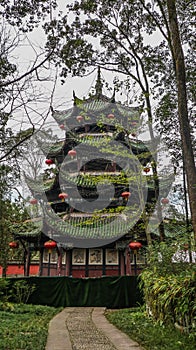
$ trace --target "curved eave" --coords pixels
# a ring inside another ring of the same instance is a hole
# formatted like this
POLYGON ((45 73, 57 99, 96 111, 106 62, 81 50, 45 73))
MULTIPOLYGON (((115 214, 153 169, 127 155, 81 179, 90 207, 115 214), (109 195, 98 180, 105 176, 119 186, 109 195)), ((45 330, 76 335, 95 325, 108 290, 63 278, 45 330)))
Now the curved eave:
POLYGON ((60 141, 53 143, 52 144, 48 142, 38 141, 39 146, 42 151, 48 158, 52 158, 63 152, 64 144, 65 144, 65 140, 60 140, 60 141))
MULTIPOLYGON (((94 136, 93 132, 88 134, 88 133, 80 135, 80 134, 69 131, 67 135, 67 139, 73 143, 78 144, 82 147, 82 144, 92 147, 100 148, 100 147, 102 143, 105 147, 106 142, 114 142, 118 141, 118 137, 120 133, 118 132, 114 132, 111 136, 111 133, 106 133, 102 136, 101 132, 99 135, 101 136, 94 136)), ((151 151, 150 147, 148 146, 151 144, 147 143, 147 144, 142 141, 138 140, 132 140, 127 137, 126 136, 124 140, 119 140, 120 141, 128 147, 130 147, 135 155, 142 155, 143 153, 143 158, 152 158, 151 151)), ((105 150, 104 148, 104 152, 106 152, 105 150)))
POLYGON ((44 182, 43 179, 44 178, 41 178, 38 180, 33 179, 26 175, 24 175, 25 179, 25 181, 27 185, 31 192, 32 193, 36 196, 37 196, 41 195, 47 191, 51 190, 53 187, 55 183, 56 177, 55 177, 52 179, 48 180, 44 182))
POLYGON ((23 232, 19 232, 16 234, 15 235, 15 239, 27 239, 39 237, 41 235, 41 231, 39 228, 34 230, 23 232))
MULTIPOLYGON (((67 185, 68 187, 74 185, 81 187, 93 188, 102 182, 104 184, 106 180, 109 181, 114 184, 119 184, 123 185, 122 176, 119 180, 120 172, 98 172, 80 173, 76 173, 71 175, 65 171, 61 170, 61 181, 65 186, 67 185)), ((125 181, 127 185, 127 182, 126 178, 125 176, 125 181)))
POLYGON ((76 109, 73 107, 67 110, 60 111, 52 110, 52 115, 56 122, 60 125, 65 123, 66 119, 70 118, 73 114, 73 111, 76 109))
POLYGON ((130 107, 124 106, 119 103, 114 103, 113 98, 110 99, 103 95, 98 96, 93 96, 88 99, 84 100, 79 100, 78 104, 76 100, 74 107, 70 109, 62 111, 52 110, 52 115, 58 124, 62 124, 67 125, 70 129, 79 126, 79 123, 76 118, 79 115, 83 116, 84 120, 83 123, 94 123, 99 120, 103 121, 105 115, 105 122, 110 124, 118 124, 118 122, 120 126, 123 120, 124 127, 132 129, 132 125, 131 124, 133 121, 139 123, 142 110, 142 106, 136 107, 130 107), (112 113, 117 117, 113 120, 107 118, 107 115, 112 113))
MULTIPOLYGON (((166 190, 170 190, 170 188, 175 179, 175 178, 174 174, 170 174, 164 177, 161 177, 160 175, 159 180, 159 189, 163 191, 166 190)), ((153 190, 154 188, 154 182, 152 174, 147 176, 148 188, 153 190)))
MULTIPOLYGON (((178 237, 186 237, 187 233, 187 227, 185 223, 183 224, 177 222, 174 224, 169 223, 171 222, 165 222, 163 221, 164 222, 164 228, 165 236, 169 238, 174 238, 178 239, 178 237)), ((158 228, 156 224, 156 227, 151 229, 152 231, 155 235, 159 235, 160 234, 158 228)), ((169 221, 169 220, 170 219, 166 220, 169 221)), ((190 232, 189 233, 190 235, 190 232)))
POLYGON ((122 218, 118 218, 112 222, 108 224, 104 224, 101 226, 97 220, 97 226, 95 223, 94 227, 88 227, 88 225, 85 227, 70 224, 64 221, 59 218, 52 212, 45 212, 45 216, 46 224, 52 231, 51 237, 62 242, 74 243, 74 247, 78 245, 80 247, 88 245, 88 247, 93 247, 95 243, 100 245, 108 244, 111 240, 111 242, 119 238, 123 235, 128 232, 132 223, 128 222, 122 218))

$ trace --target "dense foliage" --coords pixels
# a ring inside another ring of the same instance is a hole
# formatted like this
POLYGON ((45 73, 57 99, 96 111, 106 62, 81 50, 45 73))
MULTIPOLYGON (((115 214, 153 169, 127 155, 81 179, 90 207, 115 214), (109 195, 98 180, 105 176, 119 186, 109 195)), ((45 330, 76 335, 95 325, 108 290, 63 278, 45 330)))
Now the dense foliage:
POLYGON ((0 349, 5 350, 9 349, 13 350, 17 349, 32 350, 36 349, 40 350, 44 350, 45 348, 48 332, 48 327, 50 319, 58 313, 62 309, 54 307, 26 305, 26 304, 30 295, 32 294, 36 287, 33 285, 29 285, 28 281, 19 280, 11 281, 1 277, 0 282, 0 316, 1 320, 0 337, 0 349))
POLYGON ((152 316, 154 320, 168 324, 174 324, 179 328, 187 332, 195 332, 196 305, 195 304, 195 264, 185 262, 185 256, 188 261, 188 252, 183 246, 161 243, 160 245, 149 249, 149 263, 147 268, 142 271, 141 276, 141 284, 148 313, 152 316))

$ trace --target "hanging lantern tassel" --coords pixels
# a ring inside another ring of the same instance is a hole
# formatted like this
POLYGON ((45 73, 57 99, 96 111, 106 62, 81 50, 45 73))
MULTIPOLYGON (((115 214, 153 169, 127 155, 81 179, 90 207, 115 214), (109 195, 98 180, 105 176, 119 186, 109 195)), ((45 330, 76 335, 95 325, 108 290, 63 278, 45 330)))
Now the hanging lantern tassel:
POLYGON ((63 192, 64 193, 60 193, 58 196, 62 201, 63 203, 67 197, 68 199, 68 194, 63 192))
POLYGON ((137 254, 138 250, 142 247, 142 244, 139 242, 131 242, 129 244, 129 248, 134 252, 132 253, 137 254))
POLYGON ((110 119, 114 119, 115 118, 114 114, 111 113, 107 115, 107 118, 110 119))
POLYGON ((131 193, 126 191, 122 193, 121 196, 123 198, 127 201, 128 199, 131 195, 131 193))
POLYGON ((82 121, 83 121, 84 118, 82 117, 84 116, 78 115, 76 118, 79 123, 82 121))
POLYGON ((44 248, 48 249, 49 254, 51 254, 53 249, 55 249, 57 247, 57 243, 54 241, 50 240, 44 243, 44 248))
POLYGON ((71 158, 72 159, 76 156, 77 152, 73 149, 69 151, 68 154, 71 158))
POLYGON ((45 162, 45 164, 50 165, 54 164, 54 160, 52 159, 46 159, 45 162))
POLYGON ((14 241, 13 241, 9 243, 9 247, 12 249, 17 249, 19 245, 18 246, 18 242, 14 241))

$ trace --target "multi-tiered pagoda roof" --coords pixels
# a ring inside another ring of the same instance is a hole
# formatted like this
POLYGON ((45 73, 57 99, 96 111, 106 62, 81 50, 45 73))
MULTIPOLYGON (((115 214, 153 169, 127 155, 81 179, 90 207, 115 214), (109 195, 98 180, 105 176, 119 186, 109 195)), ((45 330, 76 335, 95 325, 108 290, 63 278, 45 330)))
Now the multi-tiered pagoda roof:
MULTIPOLYGON (((155 186, 152 174, 145 174, 144 168, 154 160, 149 141, 145 143, 137 139, 138 129, 141 123, 142 107, 128 107, 116 102, 113 94, 112 99, 103 95, 100 82, 100 77, 98 77, 95 94, 87 99, 81 100, 74 95, 74 103, 72 108, 59 111, 52 109, 52 116, 60 128, 65 131, 64 139, 53 142, 37 140, 47 159, 49 159, 55 168, 54 175, 46 180, 41 179, 35 180, 26 175, 26 181, 33 196, 37 199, 42 211, 41 219, 42 225, 42 234, 64 245, 71 245, 75 247, 87 247, 102 246, 114 241, 130 233, 130 230, 137 227, 137 223, 141 218, 142 212, 148 210, 148 204, 155 202, 155 186), (121 195, 126 192, 130 194, 126 198, 121 195), (62 193, 66 194, 65 198, 59 198, 62 193)), ((166 197, 171 179, 168 178, 160 182, 159 190, 166 197)))

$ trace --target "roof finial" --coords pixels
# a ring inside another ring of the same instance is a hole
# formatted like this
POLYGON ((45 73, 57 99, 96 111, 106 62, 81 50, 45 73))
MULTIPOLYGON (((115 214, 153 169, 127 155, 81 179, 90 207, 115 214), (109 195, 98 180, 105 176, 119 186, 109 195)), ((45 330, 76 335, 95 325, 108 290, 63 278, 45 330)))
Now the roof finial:
POLYGON ((74 89, 73 91, 73 95, 74 105, 76 105, 76 95, 74 89))
POLYGON ((101 75, 100 66, 98 66, 97 80, 95 85, 96 95, 98 97, 100 97, 102 94, 102 89, 103 85, 101 79, 101 75))
POLYGON ((116 91, 115 86, 113 92, 113 93, 111 101, 113 103, 115 103, 115 95, 116 91))

